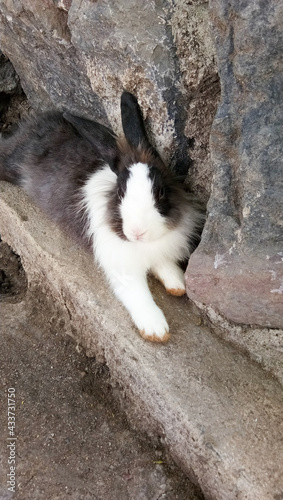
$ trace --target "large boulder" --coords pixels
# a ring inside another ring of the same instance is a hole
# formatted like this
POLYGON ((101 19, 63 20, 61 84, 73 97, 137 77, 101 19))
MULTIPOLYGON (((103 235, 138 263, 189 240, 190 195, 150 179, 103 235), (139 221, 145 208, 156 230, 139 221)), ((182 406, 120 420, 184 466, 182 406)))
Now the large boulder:
POLYGON ((119 101, 123 88, 137 94, 153 141, 164 158, 178 174, 186 175, 189 167, 194 162, 190 177, 191 184, 204 200, 208 199, 210 191, 211 168, 208 141, 211 124, 216 108, 219 84, 214 56, 214 48, 210 36, 208 17, 208 4, 197 0, 192 6, 183 0, 174 5, 168 0, 142 2, 138 0, 89 1, 85 0, 48 0, 41 2, 30 0, 0 0, 0 47, 12 62, 20 78, 24 90, 33 108, 42 109, 53 107, 69 110, 112 126, 117 133, 121 133, 119 101))
POLYGON ((200 245, 190 260, 186 276, 188 296, 213 317, 218 313, 232 322, 256 325, 263 327, 283 328, 283 151, 282 130, 283 102, 283 11, 280 2, 237 1, 211 0, 211 18, 217 53, 221 86, 221 101, 211 130, 211 155, 214 168, 214 176, 212 192, 208 207, 208 218, 200 245))

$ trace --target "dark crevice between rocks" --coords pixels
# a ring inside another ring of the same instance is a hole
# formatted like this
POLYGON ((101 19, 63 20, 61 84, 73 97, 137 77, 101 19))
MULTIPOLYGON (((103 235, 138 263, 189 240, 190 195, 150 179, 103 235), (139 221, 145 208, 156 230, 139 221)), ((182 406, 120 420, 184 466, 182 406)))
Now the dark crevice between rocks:
POLYGON ((17 303, 23 300, 28 288, 28 280, 20 258, 12 249, 8 244, 2 241, 0 235, 0 302, 4 302, 17 303))
MULTIPOLYGON (((20 80, 8 58, 0 51, 0 132, 3 137, 10 135, 13 132, 21 118, 27 113, 29 108, 27 99, 21 87, 20 80)), ((20 258, 12 249, 9 245, 2 240, 0 234, 0 302, 5 302, 16 303, 21 301, 27 292, 28 284, 27 277, 21 262, 20 258)))
POLYGON ((21 86, 19 78, 12 64, 6 56, 0 51, 0 132, 3 137, 13 133, 18 123, 23 116, 28 113, 29 107, 27 98, 21 86))
MULTIPOLYGON (((169 76, 162 77, 161 88, 164 89, 162 94, 167 106, 169 117, 174 123, 175 133, 175 138, 174 152, 171 156, 170 161, 170 168, 179 178, 181 180, 185 181, 187 175, 189 170, 192 165, 192 160, 189 154, 190 146, 189 141, 184 132, 187 119, 187 115, 186 98, 178 88, 181 77, 181 72, 177 55, 170 22, 171 14, 170 9, 167 9, 167 16, 163 10, 163 15, 165 15, 165 22, 166 35, 169 41, 169 45, 173 51, 172 60, 169 55, 171 61, 168 61, 168 68, 172 64, 176 78, 176 83, 174 83, 173 79, 169 76)), ((159 62, 157 59, 155 68, 157 82, 160 78, 158 69, 159 67, 159 62)), ((162 56, 162 65, 166 58, 166 54, 162 56)))

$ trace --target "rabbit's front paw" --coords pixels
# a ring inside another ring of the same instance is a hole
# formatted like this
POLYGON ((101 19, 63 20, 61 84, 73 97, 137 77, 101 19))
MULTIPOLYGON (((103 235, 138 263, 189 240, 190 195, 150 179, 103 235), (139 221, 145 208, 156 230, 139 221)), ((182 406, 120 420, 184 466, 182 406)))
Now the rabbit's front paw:
POLYGON ((168 324, 164 315, 162 311, 156 306, 155 310, 150 312, 149 311, 145 311, 141 320, 136 323, 139 330, 141 336, 146 340, 153 342, 159 342, 164 343, 168 341, 170 337, 168 324))
POLYGON ((185 288, 181 287, 175 287, 173 288, 166 288, 167 293, 174 296, 182 296, 186 294, 186 292, 185 288))
POLYGON ((186 293, 184 279, 184 274, 182 270, 176 265, 169 265, 162 267, 156 267, 153 271, 156 276, 163 284, 169 294, 177 296, 181 296, 186 293))

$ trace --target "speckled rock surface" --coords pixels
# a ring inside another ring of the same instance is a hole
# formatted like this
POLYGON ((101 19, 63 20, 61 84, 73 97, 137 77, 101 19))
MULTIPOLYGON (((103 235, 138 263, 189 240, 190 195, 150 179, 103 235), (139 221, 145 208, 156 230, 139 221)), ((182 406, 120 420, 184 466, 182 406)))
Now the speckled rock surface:
POLYGON ((0 92, 6 94, 11 94, 16 92, 19 85, 19 78, 14 69, 10 61, 0 51, 0 92))
POLYGON ((282 55, 283 43, 283 6, 277 2, 228 2, 211 0, 211 17, 216 44, 222 90, 221 102, 213 124, 211 136, 211 152, 214 169, 214 177, 212 193, 208 207, 209 215, 200 246, 191 258, 187 274, 187 291, 189 296, 207 311, 211 308, 232 322, 275 328, 283 328, 283 229, 282 208, 283 184, 282 101, 283 71, 282 55))
POLYGON ((181 0, 176 3, 172 16, 171 22, 181 74, 181 86, 183 95, 186 96, 186 108, 188 112, 184 130, 185 134, 191 140, 190 157, 193 161, 190 170, 189 180, 191 188, 199 194, 204 200, 208 201, 213 174, 213 167, 210 156, 209 145, 209 138, 211 127, 217 108, 220 96, 220 87, 217 64, 216 65, 214 41, 211 35, 209 17, 208 3, 201 0, 190 2, 186 0, 181 0))
POLYGON ((210 37, 208 22, 208 2, 196 2, 192 5, 182 1, 175 4, 170 0, 141 2, 137 0, 108 2, 104 0, 93 2, 85 0, 59 0, 42 3, 29 0, 16 1, 0 0, 0 48, 11 59, 31 106, 36 109, 56 108, 63 109, 95 119, 112 126, 117 133, 121 133, 119 102, 122 88, 137 94, 153 141, 166 161, 180 174, 186 174, 191 165, 189 182, 205 201, 209 198, 211 178, 211 165, 208 160, 209 152, 208 141, 212 120, 216 107, 219 91, 213 44, 210 37))

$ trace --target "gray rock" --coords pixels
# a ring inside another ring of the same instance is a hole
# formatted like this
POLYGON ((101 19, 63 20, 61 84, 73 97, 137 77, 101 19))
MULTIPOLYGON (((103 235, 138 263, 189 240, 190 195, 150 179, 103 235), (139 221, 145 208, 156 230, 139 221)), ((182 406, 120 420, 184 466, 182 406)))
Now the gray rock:
POLYGON ((249 2, 232 0, 229 4, 224 1, 211 1, 211 17, 218 58, 222 92, 221 100, 211 133, 211 152, 214 169, 214 178, 212 192, 208 207, 209 214, 201 244, 190 260, 186 276, 188 296, 207 310, 212 309, 234 322, 277 328, 283 328, 283 221, 282 217, 283 175, 282 110, 283 66, 282 58, 283 42, 283 30, 282 5, 276 2, 249 2))
POLYGON ((141 2, 137 0, 86 2, 79 0, 55 0, 47 5, 29 0, 20 0, 15 3, 1 0, 0 46, 15 67, 31 106, 37 109, 55 107, 100 120, 107 125, 111 125, 117 133, 121 133, 119 99, 123 88, 136 93, 153 140, 162 155, 179 174, 185 174, 192 165, 190 180, 193 187, 207 201, 210 190, 211 167, 208 159, 208 139, 218 90, 217 73, 208 25, 208 3, 197 2, 193 6, 182 0, 174 6, 170 0, 141 2))
MULTIPOLYGON (((29 100, 30 104, 34 109, 43 110, 52 108, 63 109, 107 120, 103 107, 93 92, 79 56, 71 43, 71 35, 67 24, 68 14, 64 8, 58 7, 49 2, 48 7, 32 1, 21 1, 13 3, 4 0, 1 2, 0 45, 3 53, 8 56, 20 78, 23 89, 29 100)), ((66 7, 68 2, 64 2, 66 7)))
POLYGON ((0 50, 0 92, 10 95, 18 91, 19 85, 19 78, 14 69, 12 63, 4 55, 0 50))
POLYGON ((25 97, 20 84, 20 80, 12 64, 6 56, 0 51, 0 133, 2 137, 12 132, 13 128, 19 120, 19 117, 24 114, 24 111, 27 106, 25 97))
POLYGON ((189 182, 192 189, 200 195, 204 200, 208 200, 210 193, 210 189, 213 171, 209 148, 209 138, 212 122, 216 112, 220 94, 220 86, 217 66, 215 60, 215 47, 210 33, 208 3, 201 0, 190 2, 186 0, 179 0, 174 7, 171 22, 181 74, 182 92, 186 99, 186 107, 188 114, 185 125, 185 134, 190 140, 190 156, 192 163, 190 170, 189 182))

